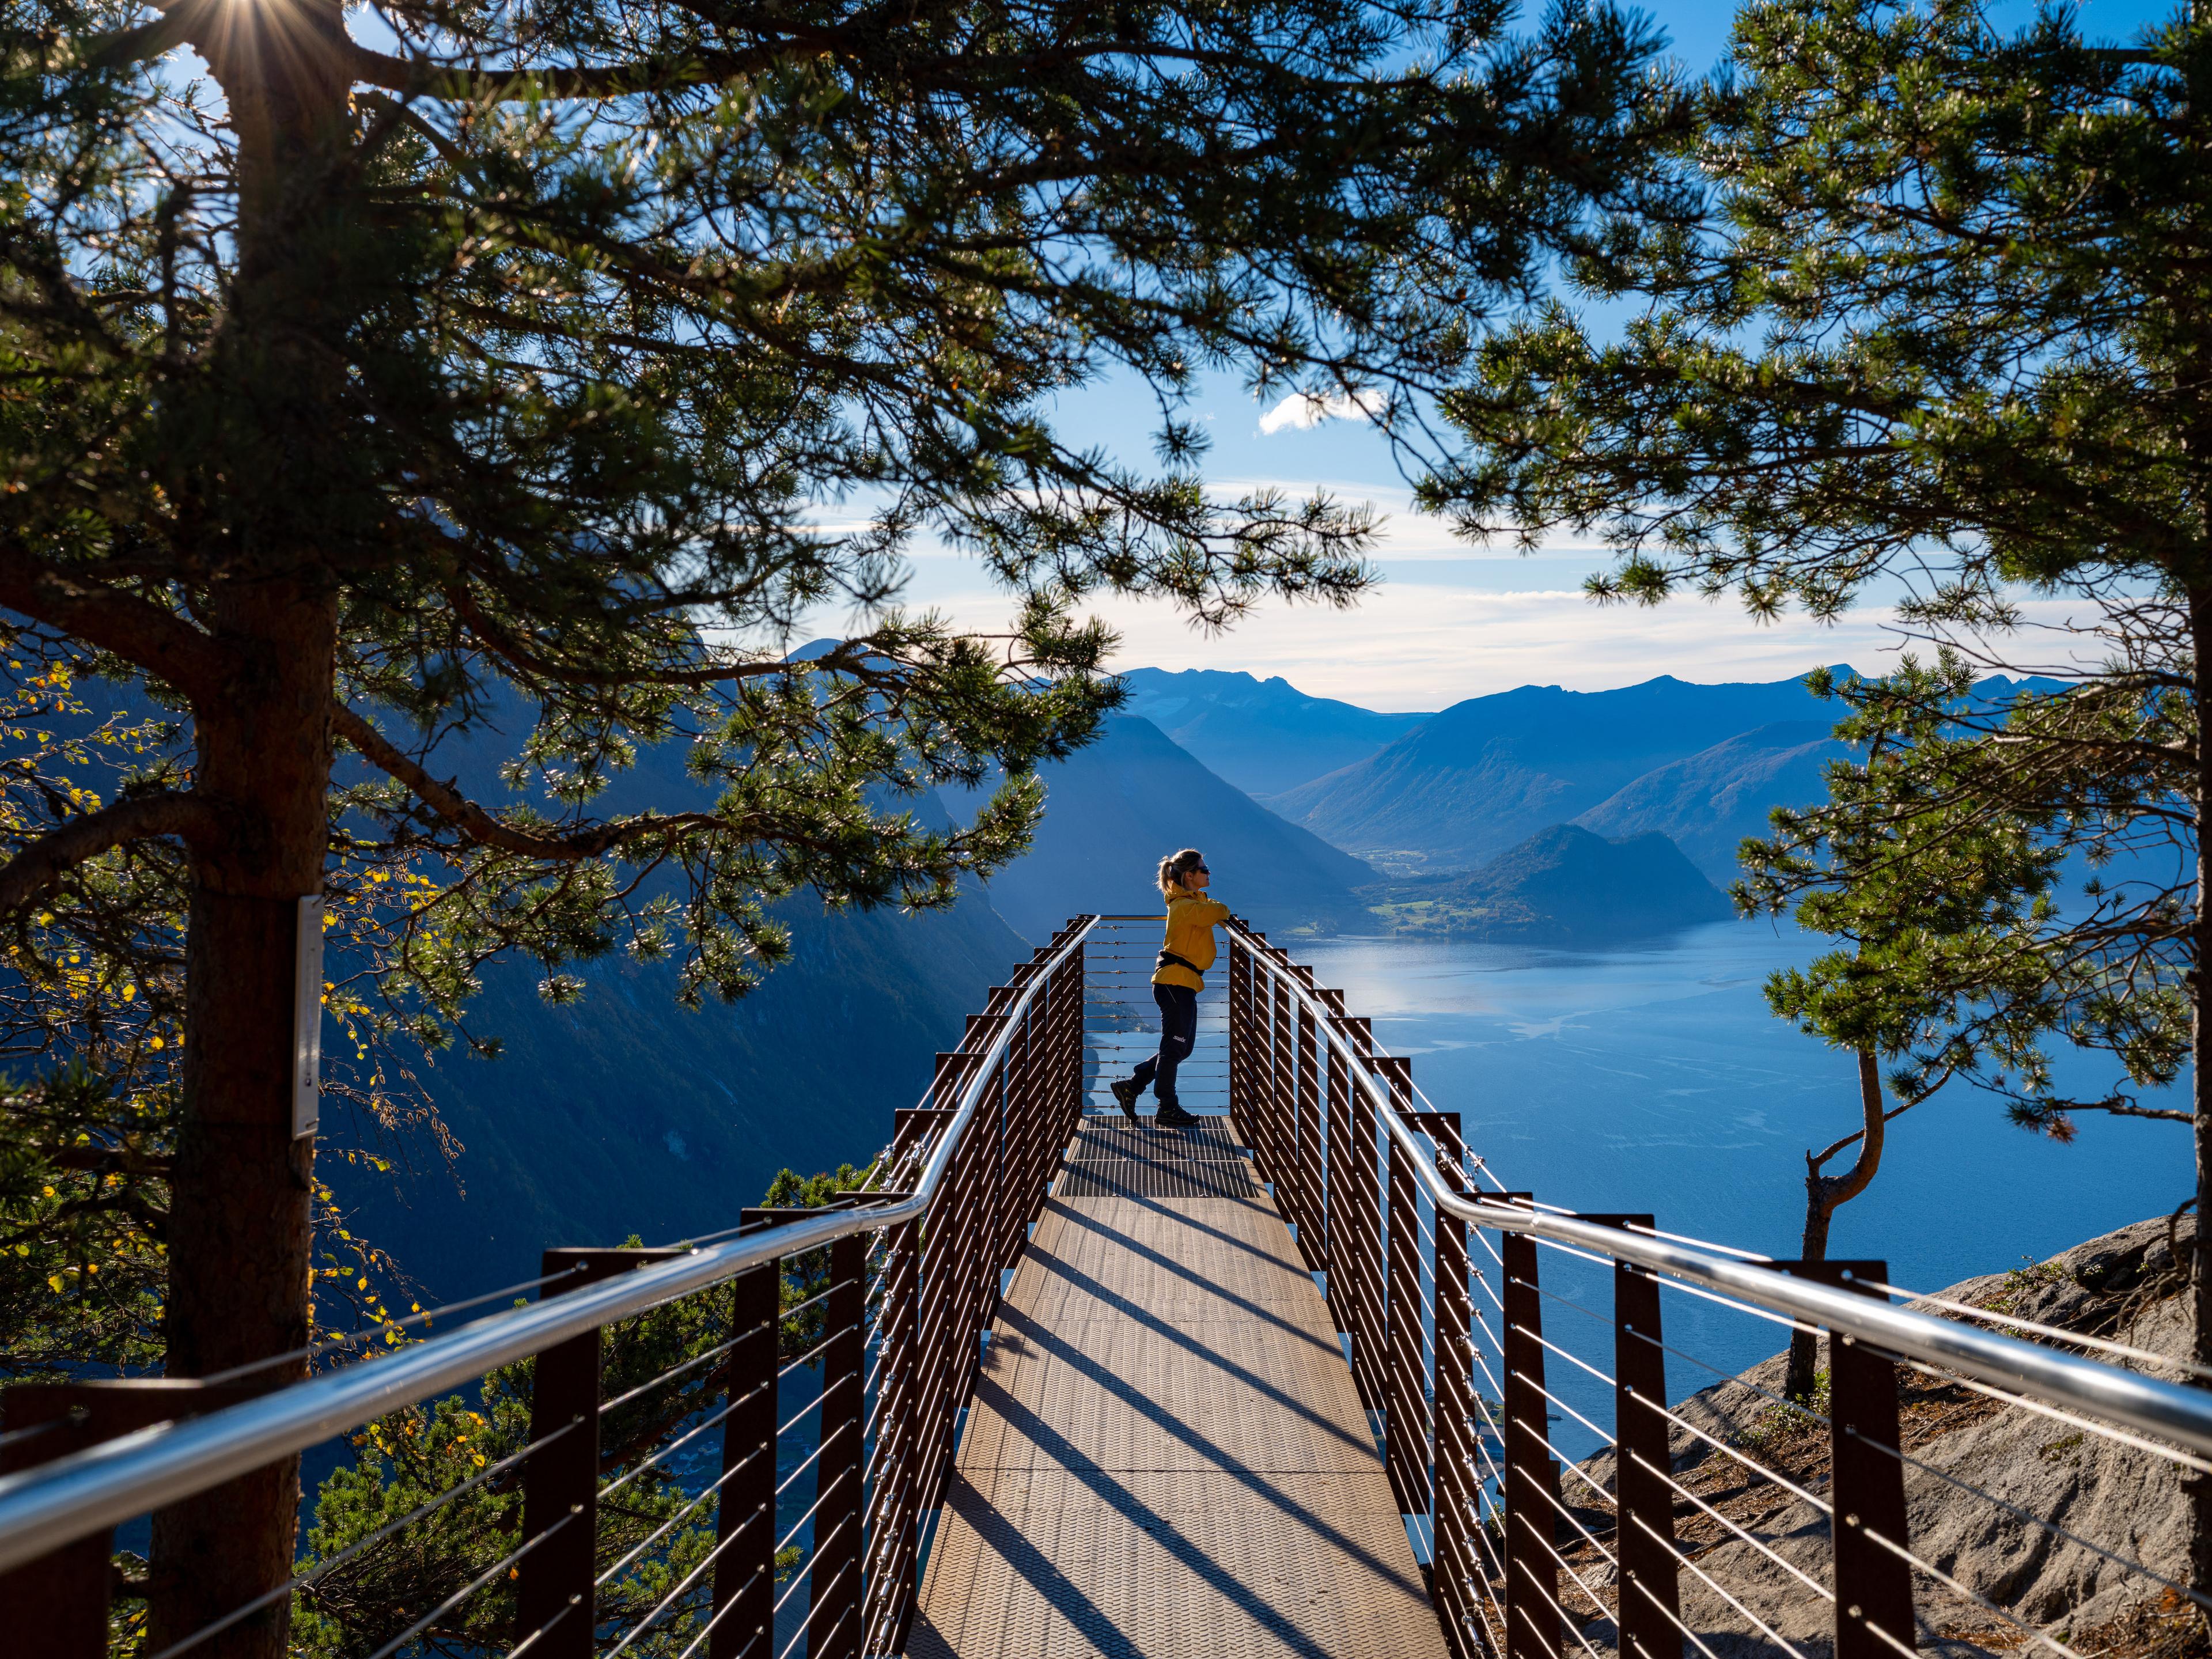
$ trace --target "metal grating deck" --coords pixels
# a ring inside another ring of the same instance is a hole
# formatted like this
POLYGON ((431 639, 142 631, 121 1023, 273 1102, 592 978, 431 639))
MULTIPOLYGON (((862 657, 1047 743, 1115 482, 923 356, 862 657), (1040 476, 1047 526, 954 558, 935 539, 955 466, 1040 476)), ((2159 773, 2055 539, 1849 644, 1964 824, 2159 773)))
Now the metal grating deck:
POLYGON ((995 1322, 933 1547, 907 1651, 915 1659, 1199 1658, 1443 1659, 1446 1648, 1325 1306, 1273 1203, 1219 1123, 1182 1136, 1091 1121, 1081 1127, 995 1322), (1197 1196, 1150 1192, 1180 1181, 1203 1188, 1197 1196))

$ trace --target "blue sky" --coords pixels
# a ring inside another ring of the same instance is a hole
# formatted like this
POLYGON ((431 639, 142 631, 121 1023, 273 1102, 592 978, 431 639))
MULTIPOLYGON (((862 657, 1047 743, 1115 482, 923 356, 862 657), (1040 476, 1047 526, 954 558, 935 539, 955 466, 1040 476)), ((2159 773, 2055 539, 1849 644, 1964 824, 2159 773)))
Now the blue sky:
MULTIPOLYGON (((1218 490, 1267 482, 1301 495, 1318 487, 1350 500, 1371 501, 1389 516, 1377 561, 1382 583, 1350 613, 1270 604, 1218 638, 1197 635, 1164 605, 1109 604, 1096 607, 1123 635, 1117 666, 1214 667, 1282 676, 1304 690, 1380 708, 1432 710, 1463 698, 1533 683, 1598 690, 1667 673, 1697 681, 1781 678, 1826 662, 1880 669, 1900 646, 1880 606, 1867 605, 1829 629, 1796 619, 1756 626, 1733 603, 1682 599, 1650 611, 1594 607, 1578 591, 1583 577, 1609 560, 1597 546, 1553 546, 1533 556, 1458 543, 1441 522, 1410 512, 1403 483, 1383 445, 1356 418, 1261 428, 1268 410, 1226 378, 1206 387, 1194 406, 1213 438, 1205 471, 1218 490)), ((1154 410, 1140 387, 1111 380, 1071 396, 1059 414, 1066 434, 1140 460, 1148 453, 1154 410)), ((925 552, 916 558, 908 599, 943 607, 964 623, 988 629, 1003 622, 1007 607, 967 559, 925 552)), ((1732 7, 1671 1, 1647 9, 1669 35, 1674 57, 1693 70, 1709 70, 1724 52, 1732 7)), ((2079 9, 2091 34, 2127 40, 2172 9, 2164 0, 2090 0, 2079 9)), ((1999 23, 2025 21, 2033 9, 2017 2, 1991 8, 1999 23)))

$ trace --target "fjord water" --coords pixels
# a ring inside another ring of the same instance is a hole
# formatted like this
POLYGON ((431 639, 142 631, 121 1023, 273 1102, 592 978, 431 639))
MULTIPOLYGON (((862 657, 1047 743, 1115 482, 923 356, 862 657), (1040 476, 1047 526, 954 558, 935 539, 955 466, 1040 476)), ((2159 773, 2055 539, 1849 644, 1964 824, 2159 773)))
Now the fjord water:
MULTIPOLYGON (((1820 941, 1764 923, 1725 921, 1631 949, 1577 954, 1469 942, 1347 938, 1297 942, 1293 953, 1374 1022, 1378 1048, 1413 1057, 1413 1077, 1437 1108, 1459 1111, 1468 1145, 1509 1187, 1577 1211, 1652 1211, 1661 1228, 1783 1258, 1799 1253, 1805 1149, 1826 1146, 1858 1126, 1855 1061, 1769 1013, 1761 985, 1773 969, 1810 959, 1820 941)), ((2172 1210, 2192 1188, 2186 1126, 2083 1115, 2076 1142, 2063 1146, 2012 1127, 1991 1096, 1957 1084, 1891 1124, 1879 1179, 1837 1215, 1829 1255, 1887 1259, 1893 1284, 1925 1291, 2036 1261, 2121 1224, 2172 1210)), ((1665 1298, 1670 1345, 1726 1373, 1778 1351, 1786 1332, 1685 1295, 1665 1298)), ((1610 1305, 1607 1275, 1549 1249, 1540 1256, 1544 1285, 1599 1314, 1610 1305)), ((1610 1331, 1547 1297, 1545 1334, 1610 1370, 1610 1331)), ((1560 1364, 1554 1390, 1583 1410, 1600 1406, 1594 1383, 1560 1364)), ((1680 1397, 1716 1380, 1711 1371, 1670 1358, 1669 1393, 1680 1397)), ((2061 1064, 2062 1084, 2108 1087, 2106 1069, 2079 1060, 2061 1064)), ((1560 1438, 1579 1452, 1584 1436, 1568 1420, 1560 1438)))

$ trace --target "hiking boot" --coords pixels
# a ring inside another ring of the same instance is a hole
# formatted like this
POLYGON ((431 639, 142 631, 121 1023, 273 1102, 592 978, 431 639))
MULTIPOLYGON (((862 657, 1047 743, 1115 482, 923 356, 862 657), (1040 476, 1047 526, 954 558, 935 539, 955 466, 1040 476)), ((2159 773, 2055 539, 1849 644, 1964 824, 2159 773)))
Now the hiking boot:
POLYGON ((1125 1116, 1133 1124, 1139 1122, 1135 1103, 1139 1092, 1139 1085, 1133 1080, 1123 1079, 1115 1081, 1109 1085, 1109 1091, 1125 1116))
POLYGON ((1200 1120, 1174 1102, 1165 1102, 1159 1106, 1155 1119, 1156 1126, 1164 1128, 1182 1128, 1196 1124, 1200 1120))

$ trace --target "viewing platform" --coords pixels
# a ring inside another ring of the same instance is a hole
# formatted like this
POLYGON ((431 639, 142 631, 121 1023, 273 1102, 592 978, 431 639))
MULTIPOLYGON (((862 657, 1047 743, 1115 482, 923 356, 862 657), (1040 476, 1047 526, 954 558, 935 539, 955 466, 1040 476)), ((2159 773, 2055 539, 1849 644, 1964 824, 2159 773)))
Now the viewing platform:
POLYGON ((1083 1121, 994 1324, 907 1649, 915 1659, 1084 1656, 1380 1656, 1445 1659, 1448 1652, 1327 1306, 1275 1206, 1221 1117, 1186 1131, 1133 1129, 1118 1116, 1083 1121))
POLYGON ((2116 1316, 2093 1332, 2039 1323, 2010 1298, 1974 1305, 1898 1289, 1881 1261, 1780 1261, 1681 1232, 1695 1218, 1570 1212, 1505 1182, 1342 996, 1242 921, 1208 982, 1181 1093, 1200 1121, 1183 1131, 1127 1122, 1106 1088, 1154 1044, 1149 980, 1159 919, 1079 915, 994 988, 854 1189, 810 1209, 738 1209, 721 1231, 655 1247, 548 1249, 538 1279, 404 1321, 325 1339, 313 1375, 275 1387, 168 1378, 16 1385, 0 1397, 0 1590, 12 1659, 289 1659, 300 1633, 357 1659, 1886 1659, 1919 1653, 2142 1659, 2212 1598, 2178 1553, 2185 1478, 2212 1464, 2211 1377, 2116 1316), (404 1442, 414 1480, 346 1542, 239 1568, 234 1584, 179 1583, 116 1551, 118 1526, 222 1503, 306 1452, 371 1481, 404 1442), (1789 1399, 1773 1352, 1796 1328, 1825 1340, 1820 1388, 1789 1399), (348 1592, 374 1573, 396 1589, 380 1603, 348 1592))

